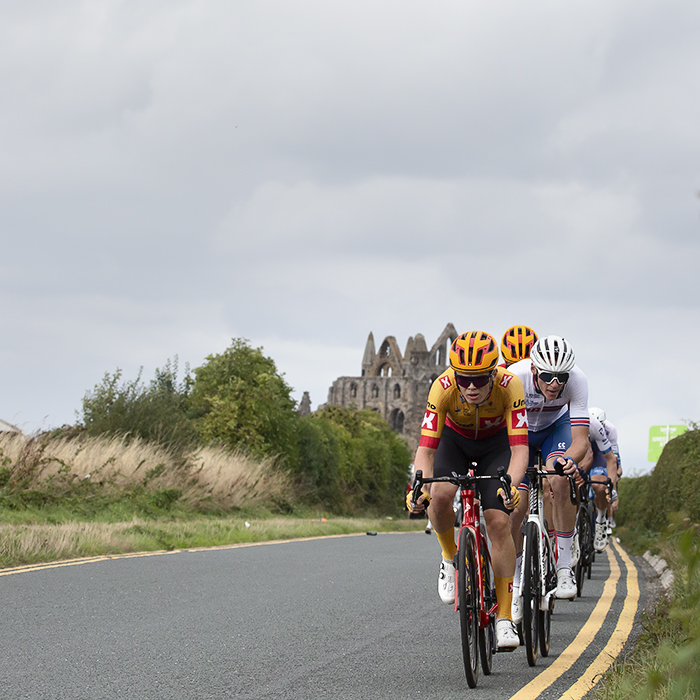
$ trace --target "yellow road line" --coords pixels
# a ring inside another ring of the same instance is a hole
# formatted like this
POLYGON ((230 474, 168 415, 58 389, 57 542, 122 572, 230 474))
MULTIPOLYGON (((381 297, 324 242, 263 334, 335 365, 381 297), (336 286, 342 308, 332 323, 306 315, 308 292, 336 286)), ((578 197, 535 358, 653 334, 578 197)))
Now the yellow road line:
POLYGON ((615 557, 608 553, 608 558, 610 565, 610 574, 604 586, 603 592, 590 616, 573 641, 559 656, 554 662, 520 690, 511 696, 510 700, 533 700, 565 673, 580 657, 585 650, 591 643, 602 626, 614 599, 620 574, 620 569, 615 557))
POLYGON ((636 567, 625 552, 616 542, 614 538, 610 538, 616 550, 622 558, 627 569, 627 593, 624 605, 614 631, 605 647, 577 681, 561 696, 560 700, 580 700, 597 682, 600 676, 608 669, 622 649, 630 635, 638 605, 639 597, 638 577, 636 567))
MULTIPOLYGON (((265 541, 259 542, 239 543, 207 547, 188 548, 171 550, 162 550, 97 556, 43 563, 9 568, 0 570, 0 576, 5 576, 42 570, 66 567, 109 560, 157 556, 182 552, 193 552, 230 549, 316 540, 361 536, 366 533, 341 534, 265 541)), ((382 534, 407 534, 403 532, 381 533, 382 534)))

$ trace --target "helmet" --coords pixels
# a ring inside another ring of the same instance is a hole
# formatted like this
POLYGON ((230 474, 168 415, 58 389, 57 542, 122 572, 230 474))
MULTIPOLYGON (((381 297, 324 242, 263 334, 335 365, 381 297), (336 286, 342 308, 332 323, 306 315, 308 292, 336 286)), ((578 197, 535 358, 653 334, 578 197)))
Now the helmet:
POLYGON ((555 335, 550 335, 536 341, 531 351, 530 358, 536 369, 540 371, 559 372, 568 372, 574 367, 575 361, 575 356, 572 346, 564 339, 555 335))
POLYGON ((491 335, 482 331, 471 331, 462 334, 455 339, 450 348, 449 359, 451 368, 459 373, 472 374, 481 374, 489 371, 496 367, 499 357, 499 352, 495 341, 491 335))
POLYGON ((503 336, 501 343, 501 354, 506 363, 512 364, 520 360, 529 358, 532 347, 538 339, 537 334, 528 326, 516 325, 507 329, 503 336))
POLYGON ((604 424, 606 420, 606 414, 604 410, 600 408, 596 407, 589 407, 589 414, 593 417, 597 419, 601 424, 604 424))

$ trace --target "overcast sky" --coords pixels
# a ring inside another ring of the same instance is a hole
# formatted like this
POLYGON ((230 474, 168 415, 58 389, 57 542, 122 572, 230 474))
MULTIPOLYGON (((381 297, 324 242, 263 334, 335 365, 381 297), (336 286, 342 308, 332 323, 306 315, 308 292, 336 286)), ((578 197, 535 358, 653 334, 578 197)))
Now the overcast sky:
POLYGON ((515 322, 568 337, 590 382, 590 404, 602 407, 619 430, 622 455, 627 471, 646 472, 649 426, 700 418, 700 282, 700 4, 677 0, 635 0, 446 2, 327 0, 208 2, 204 0, 7 2, 0 4, 0 266, 2 317, 0 417, 29 430, 73 423, 85 392, 118 367, 131 379, 143 365, 145 380, 174 355, 194 368, 241 336, 271 355, 299 398, 307 389, 316 408, 337 376, 359 374, 366 337, 395 336, 403 351, 408 337, 422 332, 429 347, 449 321, 460 331, 482 328, 498 337, 515 322))

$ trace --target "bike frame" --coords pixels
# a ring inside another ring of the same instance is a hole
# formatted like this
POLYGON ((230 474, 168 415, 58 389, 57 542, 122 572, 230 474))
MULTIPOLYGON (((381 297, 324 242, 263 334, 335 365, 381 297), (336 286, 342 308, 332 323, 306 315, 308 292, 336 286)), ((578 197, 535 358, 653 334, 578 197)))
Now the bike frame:
MULTIPOLYGON (((547 568, 546 564, 547 560, 546 555, 548 550, 552 561, 556 561, 554 549, 545 525, 544 510, 544 489, 543 485, 544 475, 540 474, 543 466, 541 456, 539 456, 537 465, 528 468, 526 473, 530 481, 529 494, 529 509, 527 523, 534 522, 539 533, 538 544, 539 559, 540 565, 539 569, 541 588, 545 593, 539 600, 539 610, 548 610, 550 602, 556 591, 556 586, 547 592, 547 584, 546 580, 547 568)), ((519 582, 520 590, 524 590, 525 567, 522 565, 519 582)))
MULTIPOLYGON (((472 539, 476 552, 485 552, 488 560, 488 565, 493 569, 492 565, 490 547, 487 539, 481 528, 481 509, 480 502, 476 497, 475 484, 471 483, 462 487, 460 493, 463 517, 458 537, 462 537, 462 531, 466 530, 472 539)), ((490 617, 497 610, 497 602, 489 610, 485 610, 483 575, 483 569, 484 563, 479 555, 476 563, 477 583, 479 594, 479 626, 482 630, 489 625, 490 617)), ((457 597, 455 597, 455 610, 459 609, 457 597)), ((469 476, 474 477, 474 471, 469 469, 469 476)))

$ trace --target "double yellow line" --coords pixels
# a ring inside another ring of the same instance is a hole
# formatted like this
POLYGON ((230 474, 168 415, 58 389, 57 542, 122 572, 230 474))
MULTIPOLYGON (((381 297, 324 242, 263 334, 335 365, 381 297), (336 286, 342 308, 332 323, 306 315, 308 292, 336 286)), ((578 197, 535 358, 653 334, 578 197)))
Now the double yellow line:
MULTIPOLYGON (((511 696, 510 700, 533 700, 556 681, 577 661, 592 642, 604 623, 613 601, 621 573, 616 557, 609 551, 610 575, 605 584, 603 592, 590 616, 573 641, 552 664, 519 691, 511 696)), ((614 539, 610 538, 613 546, 624 562, 626 569, 626 598, 615 628, 607 643, 579 679, 560 696, 559 700, 579 700, 593 688, 600 676, 608 669, 622 649, 630 635, 638 605, 639 597, 638 577, 635 565, 614 539)))

